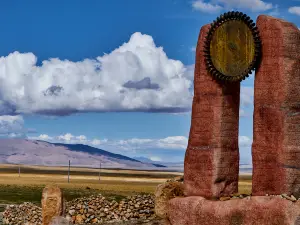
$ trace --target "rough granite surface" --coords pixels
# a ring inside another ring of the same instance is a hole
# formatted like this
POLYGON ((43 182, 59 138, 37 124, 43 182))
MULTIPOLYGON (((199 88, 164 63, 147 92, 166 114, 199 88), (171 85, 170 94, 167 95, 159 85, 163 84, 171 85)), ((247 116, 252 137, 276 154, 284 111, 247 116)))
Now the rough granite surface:
POLYGON ((240 83, 228 84, 220 84, 207 72, 205 64, 203 49, 205 37, 210 25, 206 25, 201 28, 196 50, 196 59, 194 77, 194 95, 192 107, 192 112, 191 125, 187 150, 186 150, 184 166, 184 194, 187 196, 204 196, 210 198, 224 196, 238 192, 239 154, 238 141, 239 119, 240 83))
POLYGON ((193 197, 175 198, 169 201, 169 209, 168 213, 170 222, 173 225, 300 225, 300 201, 294 202, 290 201, 279 196, 257 196, 241 199, 234 199, 226 201, 216 201, 208 200, 202 197, 195 196, 193 197))
POLYGON ((254 97, 254 115, 252 155, 253 166, 252 195, 278 194, 283 193, 300 197, 300 30, 293 24, 270 16, 260 15, 256 22, 259 29, 262 41, 262 58, 260 67, 255 74, 254 97))

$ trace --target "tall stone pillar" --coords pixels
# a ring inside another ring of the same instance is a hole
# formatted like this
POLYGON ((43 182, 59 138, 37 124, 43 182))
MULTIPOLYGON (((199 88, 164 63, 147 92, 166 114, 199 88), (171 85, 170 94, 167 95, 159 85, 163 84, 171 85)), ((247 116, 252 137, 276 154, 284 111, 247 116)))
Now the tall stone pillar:
POLYGON ((194 96, 192 108, 192 115, 190 132, 188 146, 186 152, 184 166, 184 192, 186 196, 192 196, 217 197, 227 195, 238 192, 239 155, 238 140, 239 118, 240 83, 220 85, 217 81, 213 80, 211 75, 207 72, 204 59, 203 46, 204 46, 205 36, 209 29, 209 25, 205 25, 201 29, 198 40, 196 51, 196 58, 194 78, 194 96))
POLYGON ((252 152, 253 168, 252 195, 278 194, 282 193, 291 194, 300 198, 300 33, 297 27, 291 23, 275 18, 268 16, 262 15, 258 17, 256 24, 259 29, 262 42, 262 59, 260 67, 257 71, 255 76, 254 95, 254 114, 253 137, 252 152))

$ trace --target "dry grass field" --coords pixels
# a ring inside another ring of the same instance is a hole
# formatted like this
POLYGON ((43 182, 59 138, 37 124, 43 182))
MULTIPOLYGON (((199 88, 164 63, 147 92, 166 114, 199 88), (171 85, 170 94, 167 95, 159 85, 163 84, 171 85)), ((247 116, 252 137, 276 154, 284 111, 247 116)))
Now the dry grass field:
MULTIPOLYGON (((153 193, 157 185, 173 177, 179 176, 183 174, 179 172, 157 171, 142 171, 132 170, 110 169, 101 169, 99 182, 99 169, 85 168, 71 168, 70 177, 70 183, 68 183, 68 167, 62 167, 27 166, 21 166, 21 172, 19 178, 18 170, 18 166, 14 165, 0 165, 0 204, 11 203, 21 203, 25 201, 29 201, 40 204, 42 189, 48 184, 56 184, 63 189, 66 199, 69 200, 79 197, 99 193, 103 194, 104 196, 118 200, 125 196, 140 193, 153 193)), ((251 193, 251 175, 240 175, 239 193, 251 193)))

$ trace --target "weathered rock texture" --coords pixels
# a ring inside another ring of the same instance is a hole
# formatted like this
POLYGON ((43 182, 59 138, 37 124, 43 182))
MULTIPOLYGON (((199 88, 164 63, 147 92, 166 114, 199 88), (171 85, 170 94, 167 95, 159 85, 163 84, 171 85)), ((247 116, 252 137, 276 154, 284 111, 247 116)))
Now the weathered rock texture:
POLYGON ((283 193, 292 194, 298 198, 300 195, 300 32, 296 26, 291 23, 268 16, 262 15, 257 18, 257 26, 259 29, 262 41, 262 58, 260 67, 255 74, 254 97, 254 117, 252 155, 253 164, 252 195, 278 194, 283 193))
POLYGON ((45 225, 49 225, 54 216, 61 216, 63 213, 63 195, 61 190, 59 187, 50 185, 45 187, 42 193, 42 198, 41 202, 42 206, 42 224, 45 225))
POLYGON ((67 218, 70 217, 73 222, 77 224, 84 223, 99 223, 106 222, 123 221, 143 219, 152 219, 155 217, 154 212, 154 195, 139 195, 129 196, 119 202, 115 201, 116 200, 110 201, 103 196, 99 195, 97 196, 91 196, 87 198, 82 198, 73 200, 67 203, 67 218))
POLYGON ((157 187, 155 191, 155 213, 158 217, 163 218, 167 218, 167 213, 168 201, 173 198, 175 197, 182 196, 184 195, 183 190, 183 184, 180 182, 173 181, 169 182, 166 182, 159 185, 157 187))
MULTIPOLYGON (((156 217, 154 213, 154 196, 149 194, 147 195, 135 195, 126 197, 119 202, 106 198, 100 194, 74 199, 66 203, 65 217, 56 216, 52 217, 52 224, 57 223, 61 225, 67 223, 67 219, 72 224, 140 224, 159 224, 163 224, 169 222, 156 217)), ((4 224, 15 225, 20 224, 37 225, 41 225, 42 216, 41 208, 31 203, 25 203, 20 205, 8 205, 3 214, 3 220, 4 224)))
POLYGON ((206 69, 203 50, 205 36, 209 29, 209 25, 205 25, 201 29, 197 44, 194 80, 194 95, 192 109, 192 118, 188 146, 186 151, 184 167, 184 192, 186 196, 194 196, 215 197, 224 196, 238 192, 239 154, 238 142, 239 116, 240 83, 222 85, 213 79, 206 69))
POLYGON ((40 225, 42 220, 41 213, 42 215, 41 208, 29 202, 25 202, 19 205, 8 205, 3 213, 3 224, 31 224, 40 225))
POLYGON ((294 202, 290 201, 279 196, 271 196, 265 197, 261 196, 257 196, 249 198, 239 199, 235 199, 227 201, 212 201, 198 196, 193 197, 175 198, 169 201, 168 213, 170 221, 172 225, 242 225, 300 225, 300 201, 294 202))

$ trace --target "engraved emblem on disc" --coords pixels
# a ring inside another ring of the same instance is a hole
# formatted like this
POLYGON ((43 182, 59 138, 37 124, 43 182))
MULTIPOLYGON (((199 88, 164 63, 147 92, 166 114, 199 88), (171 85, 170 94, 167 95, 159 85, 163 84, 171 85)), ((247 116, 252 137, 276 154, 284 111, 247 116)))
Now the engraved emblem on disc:
POLYGON ((240 81, 246 78, 258 66, 261 52, 261 43, 258 29, 250 18, 246 15, 240 12, 228 12, 217 18, 217 20, 212 23, 209 31, 207 34, 204 47, 204 53, 207 70, 209 71, 211 75, 219 80, 230 81, 240 81))

